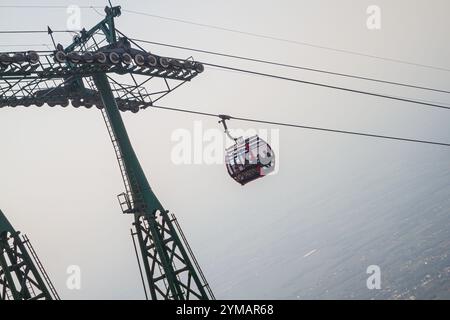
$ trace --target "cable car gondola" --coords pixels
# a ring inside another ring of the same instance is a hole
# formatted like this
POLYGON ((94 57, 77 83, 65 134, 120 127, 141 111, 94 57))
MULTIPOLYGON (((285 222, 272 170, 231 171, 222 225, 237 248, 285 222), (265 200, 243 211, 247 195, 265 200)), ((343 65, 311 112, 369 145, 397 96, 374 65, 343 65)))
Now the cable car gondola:
POLYGON ((259 178, 264 177, 274 171, 275 167, 275 156, 273 151, 269 144, 257 135, 252 136, 244 139, 243 137, 237 138, 232 137, 229 132, 225 121, 230 119, 230 117, 225 115, 218 116, 222 119, 219 123, 222 123, 225 129, 225 132, 230 139, 234 140, 234 145, 225 149, 225 162, 229 175, 237 182, 242 185, 244 185, 259 178))

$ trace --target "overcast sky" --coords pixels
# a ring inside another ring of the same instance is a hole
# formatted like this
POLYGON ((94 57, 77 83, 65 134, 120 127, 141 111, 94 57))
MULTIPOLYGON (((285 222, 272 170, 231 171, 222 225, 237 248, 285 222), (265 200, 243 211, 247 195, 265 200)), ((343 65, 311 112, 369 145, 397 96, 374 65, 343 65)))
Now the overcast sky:
MULTIPOLYGON (((165 208, 176 214, 200 263, 218 298, 294 298, 307 283, 295 276, 305 271, 304 256, 316 249, 310 258, 330 267, 326 271, 319 269, 310 276, 326 280, 333 264, 319 254, 328 247, 319 240, 339 241, 339 233, 360 228, 383 228, 383 224, 434 195, 442 213, 448 216, 450 192, 450 152, 449 148, 237 122, 228 123, 232 128, 263 130, 279 129, 276 150, 280 164, 278 173, 242 187, 229 178, 224 165, 176 165, 170 156, 176 143, 171 138, 176 129, 194 130, 195 121, 201 121, 203 130, 220 129, 217 120, 159 110, 148 109, 137 114, 123 114, 131 139, 152 187, 165 208), (400 198, 405 196, 406 185, 411 191, 425 185, 424 191, 392 206, 380 194, 400 198), (359 224, 345 215, 351 210, 363 218, 359 224), (346 224, 341 231, 328 226, 346 224), (440 196, 431 193, 440 185, 440 196), (285 289, 288 283, 295 283, 295 288, 285 289)), ((15 227, 28 235, 63 299, 143 299, 143 294, 129 231, 133 217, 122 215, 115 195, 123 191, 120 173, 100 112, 95 109, 33 107, 0 109, 0 207, 15 227), (66 289, 66 268, 77 264, 82 270, 82 290, 66 289)), ((450 69, 449 20, 450 3, 444 0, 422 1, 317 0, 313 1, 266 0, 230 1, 153 1, 116 1, 125 9, 208 24, 311 44, 450 69), (366 25, 368 5, 381 7, 381 30, 369 30, 366 25)), ((161 104, 217 113, 411 138, 450 142, 449 111, 272 79, 207 68, 204 73, 163 100, 161 104)), ((132 37, 352 74, 449 90, 450 72, 225 31, 124 12, 115 22, 121 31, 132 37)), ((162 55, 185 57, 192 55, 200 60, 398 96, 450 104, 449 95, 395 87, 283 68, 147 45, 147 49, 162 55)), ((68 16, 65 9, 2 8, 0 12, 0 30, 65 29, 68 16)), ((21 45, 39 45, 52 43, 46 34, 0 34, 0 51, 25 50, 21 45)), ((82 9, 81 24, 88 29, 102 19, 93 9, 82 9)), ((105 1, 45 1, 41 5, 103 6, 105 1)), ((37 2, 4 0, 0 5, 29 5, 37 2)), ((57 41, 67 45, 71 37, 57 33, 57 41)), ((349 250, 342 244, 336 252, 349 250)), ((364 232, 357 239, 367 242, 364 232)))

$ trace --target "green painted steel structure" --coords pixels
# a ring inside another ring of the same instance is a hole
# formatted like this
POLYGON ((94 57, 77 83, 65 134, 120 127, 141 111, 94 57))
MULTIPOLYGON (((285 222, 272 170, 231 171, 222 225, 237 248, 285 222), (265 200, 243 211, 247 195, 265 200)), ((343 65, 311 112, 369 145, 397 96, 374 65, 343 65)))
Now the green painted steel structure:
POLYGON ((130 184, 132 197, 134 206, 131 211, 135 216, 134 224, 144 266, 146 277, 152 299, 158 298, 182 300, 191 298, 206 299, 210 298, 206 291, 207 284, 201 281, 200 270, 196 270, 187 250, 183 244, 172 220, 153 192, 143 171, 132 146, 107 78, 105 74, 94 75, 94 81, 99 91, 121 155, 130 184), (162 267, 156 275, 157 265, 162 267), (187 274, 182 278, 183 273, 187 274))
MULTIPOLYGON (((106 115, 105 119, 110 125, 113 144, 118 146, 118 157, 123 164, 125 178, 128 182, 132 204, 127 211, 134 214, 134 227, 136 231, 132 234, 137 237, 145 272, 145 279, 152 299, 172 299, 176 300, 195 299, 201 299, 206 300, 214 297, 198 265, 189 248, 187 242, 183 243, 173 221, 152 190, 133 148, 128 135, 118 107, 107 77, 105 73, 93 74, 94 83, 101 97, 106 115)), ((104 21, 86 33, 86 39, 100 28, 111 45, 117 42, 117 38, 114 21, 114 17, 120 14, 120 7, 106 9, 107 16, 104 21)), ((66 51, 74 49, 70 47, 66 51)))
POLYGON ((19 232, 15 230, 1 210, 0 211, 0 300, 47 300, 60 299, 41 264, 29 240, 26 236, 21 237, 19 232))
MULTIPOLYGON (((147 52, 115 29, 114 19, 122 13, 120 7, 105 7, 105 18, 88 31, 84 29, 77 35, 69 46, 55 45, 55 51, 42 57, 37 63, 30 52, 16 53, 6 53, 6 57, 12 61, 21 55, 30 63, 18 61, 0 65, 0 107, 28 106, 33 105, 41 106, 45 103, 51 106, 68 106, 70 100, 73 107, 85 106, 89 108, 94 105, 101 111, 114 149, 126 190, 118 196, 123 213, 133 215, 134 219, 132 233, 133 243, 138 243, 138 248, 135 247, 146 297, 153 299, 173 299, 178 300, 201 299, 214 299, 214 295, 174 215, 166 211, 152 190, 138 159, 134 151, 121 116, 121 111, 137 111, 151 106, 157 101, 203 71, 203 66, 192 59, 183 59, 161 57, 147 52), (153 84, 157 78, 165 87, 149 93, 142 85, 152 80, 153 84), (130 76, 129 83, 125 84, 120 83, 116 76, 130 76), (174 81, 178 85, 170 85, 174 81)), ((50 28, 49 33, 53 37, 50 28)))

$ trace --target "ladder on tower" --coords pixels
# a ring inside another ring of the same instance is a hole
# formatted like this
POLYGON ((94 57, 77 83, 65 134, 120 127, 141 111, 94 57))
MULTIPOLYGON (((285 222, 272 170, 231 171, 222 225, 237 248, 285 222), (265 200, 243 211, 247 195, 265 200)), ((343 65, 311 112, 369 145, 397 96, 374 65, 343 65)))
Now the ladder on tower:
MULTIPOLYGON (((101 110, 102 116, 107 129, 110 140, 112 143, 116 158, 119 165, 120 170, 122 179, 125 187, 125 192, 121 193, 117 196, 121 209, 124 214, 135 213, 138 209, 136 205, 136 200, 140 200, 141 193, 137 194, 132 189, 133 177, 129 176, 134 174, 128 172, 125 166, 122 151, 117 140, 116 135, 110 121, 106 108, 102 107, 101 110)), ((96 90, 96 86, 91 76, 90 78, 86 78, 86 82, 91 90, 96 90)))
POLYGON ((5 294, 7 298, 7 300, 14 300, 14 298, 10 289, 8 288, 5 289, 5 294))
POLYGON ((101 111, 104 121, 108 131, 109 136, 113 146, 114 150, 119 166, 122 178, 125 188, 125 192, 120 194, 117 196, 123 213, 134 213, 135 211, 133 192, 131 188, 131 183, 130 178, 127 172, 123 158, 122 152, 118 143, 114 130, 111 125, 106 109, 102 107, 101 111))
MULTIPOLYGON (((27 247, 31 255, 37 266, 37 267, 45 281, 55 300, 60 300, 59 294, 57 292, 52 282, 34 249, 29 239, 26 235, 23 235, 23 242, 27 247)), ((34 294, 34 290, 29 281, 27 281, 28 289, 32 291, 29 292, 34 294)))

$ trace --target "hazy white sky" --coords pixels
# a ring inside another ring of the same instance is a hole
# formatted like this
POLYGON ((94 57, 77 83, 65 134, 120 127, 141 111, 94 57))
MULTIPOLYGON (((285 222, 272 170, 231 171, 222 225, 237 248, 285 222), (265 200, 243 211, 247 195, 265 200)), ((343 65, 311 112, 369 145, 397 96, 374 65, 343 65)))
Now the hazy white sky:
MULTIPOLYGON (((218 298, 295 298, 295 288, 288 292, 283 288, 303 268, 302 257, 316 248, 316 244, 329 232, 327 225, 341 220, 348 210, 360 210, 369 217, 363 222, 378 227, 376 216, 393 216, 430 196, 426 192, 390 208, 381 198, 373 198, 379 191, 399 197, 404 196, 401 184, 426 185, 432 190, 437 177, 450 177, 448 148, 280 128, 277 155, 281 159, 279 173, 243 187, 231 180, 222 165, 176 165, 171 161, 172 133, 179 128, 193 130, 195 120, 201 120, 204 128, 220 128, 216 120, 158 110, 147 110, 136 114, 123 115, 135 148, 154 191, 167 209, 176 214, 218 298), (415 173, 425 168, 428 175, 414 181, 415 173), (283 265, 287 255, 298 262, 283 265), (371 199, 370 212, 364 205, 371 199)), ((0 207, 16 228, 28 234, 62 297, 66 299, 144 298, 129 232, 132 218, 121 214, 116 198, 123 188, 118 166, 99 110, 87 109, 33 108, 0 109, 0 207), (65 285, 68 265, 80 265, 82 272, 82 290, 69 291, 65 285)), ((450 3, 444 0, 422 1, 375 1, 383 12, 381 30, 367 30, 366 10, 374 1, 357 0, 283 1, 155 1, 115 2, 128 9, 336 48, 450 69, 448 36, 450 3)), ((449 115, 448 111, 208 68, 204 73, 163 100, 164 105, 187 107, 204 111, 341 129, 450 142, 449 115)), ((449 90, 450 72, 391 62, 163 20, 124 12, 117 20, 117 27, 128 36, 360 75, 449 90)), ((197 59, 310 80, 450 104, 449 95, 393 87, 197 54, 197 59)), ((0 8, 0 30, 66 28, 66 9, 0 8)), ((0 34, 0 51, 13 50, 9 45, 48 44, 51 40, 45 35, 10 35, 0 34)), ((2 1, 0 5, 104 5, 105 1, 2 1)), ((82 25, 92 27, 101 17, 91 9, 82 9, 82 25)), ((188 57, 191 53, 147 45, 149 50, 162 55, 188 57)), ((233 128, 271 129, 275 127, 233 122, 233 128)), ((67 45, 71 38, 58 33, 57 40, 67 45)), ((438 200, 449 198, 448 184, 438 200)), ((350 220, 347 228, 360 228, 350 220)))

